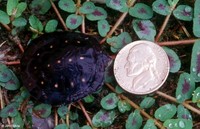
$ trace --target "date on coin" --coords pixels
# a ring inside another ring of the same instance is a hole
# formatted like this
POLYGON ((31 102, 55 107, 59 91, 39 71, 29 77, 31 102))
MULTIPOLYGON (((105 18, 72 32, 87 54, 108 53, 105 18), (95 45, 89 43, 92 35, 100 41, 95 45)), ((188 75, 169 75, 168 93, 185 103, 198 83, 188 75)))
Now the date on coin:
POLYGON ((158 45, 152 42, 143 40, 139 40, 131 43, 127 45, 123 48, 120 50, 115 59, 114 66, 114 74, 116 79, 118 83, 122 88, 128 92, 135 94, 140 94, 140 95, 152 93, 161 87, 167 78, 167 77, 169 73, 169 60, 167 55, 163 49, 158 45))

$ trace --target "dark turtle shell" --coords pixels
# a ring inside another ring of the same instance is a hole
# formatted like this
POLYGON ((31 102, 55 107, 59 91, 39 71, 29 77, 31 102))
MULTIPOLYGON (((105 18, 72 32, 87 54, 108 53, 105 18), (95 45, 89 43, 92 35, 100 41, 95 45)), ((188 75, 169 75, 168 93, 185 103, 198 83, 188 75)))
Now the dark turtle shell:
POLYGON ((93 92, 97 91, 103 84, 104 78, 104 72, 110 58, 102 49, 97 39, 91 36, 79 33, 71 32, 55 32, 53 33, 45 34, 31 41, 24 53, 23 57, 21 59, 21 74, 23 84, 29 91, 32 96, 41 102, 50 104, 54 105, 67 104, 77 101, 82 98, 93 92))

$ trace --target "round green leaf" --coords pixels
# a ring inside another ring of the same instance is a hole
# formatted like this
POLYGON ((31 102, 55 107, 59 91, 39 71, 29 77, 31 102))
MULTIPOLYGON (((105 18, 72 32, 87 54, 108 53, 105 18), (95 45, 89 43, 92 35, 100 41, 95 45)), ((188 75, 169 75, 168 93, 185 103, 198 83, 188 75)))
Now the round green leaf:
POLYGON ((96 23, 98 23, 98 31, 100 35, 100 36, 105 37, 109 31, 110 30, 110 26, 107 20, 100 20, 96 23))
POLYGON ((65 124, 61 124, 57 125, 54 129, 68 129, 68 126, 65 124))
POLYGON ((180 5, 173 11, 173 15, 178 19, 186 21, 192 21, 193 17, 193 11, 192 7, 191 7, 187 5, 180 5))
POLYGON ((0 82, 0 85, 6 89, 9 90, 17 90, 20 86, 19 80, 18 79, 14 73, 9 69, 12 76, 10 80, 4 83, 0 82))
POLYGON ((179 71, 181 66, 181 62, 178 56, 175 51, 167 47, 163 47, 163 48, 167 54, 169 60, 170 66, 170 72, 173 73, 178 72, 179 71))
POLYGON ((199 4, 200 6, 200 0, 195 0, 194 7, 194 17, 197 17, 195 18, 199 17, 200 11, 199 4))
POLYGON ((150 108, 151 106, 155 104, 155 99, 151 97, 145 97, 140 104, 140 107, 144 109, 150 108))
POLYGON ((178 2, 180 0, 168 0, 168 2, 171 7, 175 6, 178 2))
POLYGON ((33 0, 30 4, 29 8, 30 6, 30 8, 33 12, 41 14, 45 14, 47 12, 49 12, 47 11, 51 8, 51 4, 49 0, 33 0))
POLYGON ((197 17, 193 18, 193 33, 196 37, 200 37, 200 28, 199 30, 200 26, 200 22, 198 21, 200 21, 200 17, 197 17))
POLYGON ((94 115, 92 119, 92 122, 95 127, 101 127, 105 128, 111 125, 113 122, 116 116, 115 117, 115 112, 113 111, 109 111, 101 110, 97 112, 98 113, 94 115))
POLYGON ((12 77, 12 73, 9 68, 5 65, 4 64, 0 64, 0 82, 5 82, 9 81, 12 77))
POLYGON ((60 0, 58 3, 59 8, 65 11, 70 13, 74 13, 76 10, 76 6, 73 0, 60 0))
POLYGON ((180 119, 185 119, 193 121, 192 120, 192 116, 188 109, 184 108, 184 106, 182 105, 178 105, 177 112, 177 117, 180 119))
POLYGON ((70 120, 75 120, 79 118, 77 117, 79 117, 77 113, 70 111, 69 116, 70 120))
POLYGON ((15 19, 16 18, 22 15, 22 14, 25 10, 27 8, 27 4, 24 2, 22 2, 18 4, 16 9, 17 11, 15 15, 15 19))
POLYGON ((12 24, 16 27, 21 27, 26 26, 27 22, 27 20, 26 19, 22 17, 17 17, 19 18, 15 18, 12 22, 12 24))
POLYGON ((120 45, 121 43, 121 48, 120 49, 129 43, 133 42, 132 41, 132 39, 129 33, 127 32, 123 32, 119 35, 118 36, 120 40, 119 41, 120 45))
POLYGON ((118 11, 123 12, 128 12, 128 7, 126 2, 128 1, 124 0, 106 0, 106 5, 111 8, 118 11))
POLYGON ((83 98, 84 102, 88 103, 92 103, 94 100, 95 99, 94 96, 90 95, 87 96, 83 98))
POLYGON ((156 30, 154 24, 149 20, 133 20, 133 28, 139 38, 141 39, 153 41, 156 34, 156 30))
POLYGON ((119 94, 124 93, 124 91, 118 84, 115 88, 116 93, 117 93, 119 94))
POLYGON ((51 110, 52 106, 47 104, 40 104, 38 105, 33 108, 33 112, 34 110, 35 114, 39 115, 41 118, 46 118, 51 114, 51 110))
POLYGON ((196 40, 193 46, 192 51, 192 55, 190 68, 190 72, 193 77, 194 77, 196 82, 200 82, 200 62, 199 64, 200 60, 200 40, 196 40))
POLYGON ((64 119, 66 118, 66 114, 68 113, 68 107, 63 105, 57 109, 57 112, 60 117, 64 119))
POLYGON ((18 108, 16 103, 10 103, 10 104, 3 108, 0 112, 0 117, 4 118, 11 117, 15 117, 18 113, 18 109, 16 108, 18 108))
POLYGON ((81 127, 81 129, 93 129, 89 126, 87 125, 83 125, 85 126, 81 127))
POLYGON ((77 14, 72 14, 68 16, 66 20, 66 24, 68 28, 72 29, 76 29, 78 27, 82 24, 82 20, 83 20, 82 16, 76 15, 77 14))
POLYGON ((105 19, 107 18, 107 12, 101 7, 95 7, 94 11, 91 13, 86 15, 86 18, 89 20, 93 21, 105 19))
POLYGON ((78 123, 74 123, 70 124, 70 129, 80 129, 80 127, 78 123))
POLYGON ((169 119, 165 121, 163 125, 164 125, 164 127, 171 129, 192 129, 193 125, 192 121, 191 120, 181 119, 169 119))
POLYGON ((7 5, 6 10, 7 8, 7 14, 9 15, 13 15, 13 13, 16 9, 18 4, 18 0, 7 0, 7 5))
POLYGON ((176 98, 179 103, 181 103, 185 101, 186 99, 190 99, 192 96, 192 94, 195 89, 195 81, 191 75, 187 73, 182 73, 179 78, 178 82, 177 86, 178 84, 176 91, 176 98))
POLYGON ((10 22, 9 16, 3 11, 0 10, 0 22, 4 24, 9 24, 10 22))
POLYGON ((92 13, 95 9, 95 6, 93 2, 87 1, 86 2, 85 1, 81 7, 80 7, 79 11, 84 14, 88 14, 92 13))
POLYGON ((144 129, 157 129, 157 128, 154 123, 154 120, 152 119, 148 119, 146 123, 143 128, 144 129))
POLYGON ((200 107, 200 87, 196 88, 196 89, 193 94, 192 102, 197 103, 197 106, 200 107))
POLYGON ((130 114, 129 115, 125 125, 126 129, 140 129, 140 128, 142 125, 143 118, 142 117, 140 114, 139 110, 136 109, 135 111, 130 114))
POLYGON ((117 107, 117 104, 119 100, 119 99, 116 95, 115 93, 109 93, 108 95, 103 98, 102 98, 101 102, 101 106, 105 109, 108 110, 115 109, 113 108, 117 107))
POLYGON ((153 10, 147 5, 142 3, 138 3, 136 4, 132 7, 129 9, 129 14, 134 17, 141 19, 149 19, 153 17, 153 10))
POLYGON ((42 32, 43 30, 43 26, 41 22, 36 16, 32 15, 29 17, 29 22, 32 28, 36 29, 37 31, 42 32))
POLYGON ((175 105, 171 104, 168 104, 164 105, 157 109, 154 114, 155 118, 161 120, 162 121, 166 121, 166 120, 171 118, 175 115, 177 110, 175 105))
POLYGON ((122 48, 122 44, 120 44, 120 38, 118 36, 114 36, 110 38, 107 38, 106 42, 112 47, 116 49, 118 49, 122 48))
POLYGON ((131 110, 131 106, 128 102, 120 100, 119 102, 118 100, 118 108, 121 113, 125 113, 126 111, 130 111, 131 110))
POLYGON ((58 25, 58 21, 54 19, 50 20, 49 20, 46 25, 45 28, 45 32, 49 33, 52 32, 56 31, 57 25, 58 25))
POLYGON ((171 11, 170 8, 170 7, 167 1, 165 0, 158 0, 154 1, 152 5, 153 7, 153 11, 154 11, 159 14, 162 15, 167 16, 165 15, 169 15, 171 11))

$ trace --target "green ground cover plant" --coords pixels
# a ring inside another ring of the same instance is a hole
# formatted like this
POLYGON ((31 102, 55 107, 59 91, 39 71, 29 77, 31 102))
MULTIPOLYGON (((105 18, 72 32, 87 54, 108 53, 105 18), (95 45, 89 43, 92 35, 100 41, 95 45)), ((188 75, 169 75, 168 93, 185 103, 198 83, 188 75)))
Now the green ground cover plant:
POLYGON ((88 1, 80 0, 26 0, 0 0, 0 128, 6 128, 27 129, 32 128, 32 125, 37 124, 42 127, 40 121, 50 119, 52 124, 51 127, 55 129, 91 129, 95 128, 116 129, 161 129, 165 128, 170 129, 196 129, 200 128, 200 89, 199 85, 200 79, 200 0, 151 0, 147 1, 143 0, 105 0, 105 3, 94 2, 95 0, 88 1), (152 41, 163 47, 167 54, 170 62, 170 73, 163 87, 154 93, 142 96, 133 95, 126 92, 118 86, 113 74, 113 63, 106 69, 105 76, 105 85, 97 92, 88 96, 76 103, 54 107, 50 105, 36 102, 22 85, 20 78, 19 60, 30 40, 36 38, 45 33, 55 32, 56 31, 74 31, 87 34, 92 35, 98 38, 102 46, 109 54, 114 59, 119 50, 129 43, 138 40, 147 40, 152 41), (33 122, 33 117, 39 119, 38 123, 33 122))

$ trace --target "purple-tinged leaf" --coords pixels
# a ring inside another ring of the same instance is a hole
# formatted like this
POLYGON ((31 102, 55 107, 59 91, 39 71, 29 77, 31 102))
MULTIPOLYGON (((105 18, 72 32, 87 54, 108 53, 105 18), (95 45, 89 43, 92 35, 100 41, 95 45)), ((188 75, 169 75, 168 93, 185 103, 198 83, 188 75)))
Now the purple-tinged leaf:
POLYGON ((178 72, 179 71, 181 66, 181 62, 178 56, 175 51, 167 47, 163 47, 163 48, 167 54, 169 60, 170 66, 170 72, 173 73, 178 72))
POLYGON ((108 95, 103 98, 102 98, 101 102, 101 106, 105 109, 108 110, 115 109, 113 108, 117 107, 117 104, 119 100, 119 99, 116 95, 115 93, 109 93, 108 95))
POLYGON ((91 13, 86 15, 86 18, 92 21, 101 20, 108 18, 107 17, 107 12, 101 7, 96 7, 94 11, 91 13))
POLYGON ((52 106, 47 104, 40 104, 38 105, 33 108, 33 112, 42 118, 46 118, 51 114, 51 110, 52 106))
POLYGON ((185 119, 193 121, 192 120, 192 115, 191 114, 187 108, 183 108, 185 107, 182 105, 178 105, 177 112, 177 117, 180 119, 185 119))
POLYGON ((181 119, 169 119, 165 121, 163 125, 165 126, 163 127, 166 127, 168 129, 192 129, 193 125, 193 122, 191 120, 181 119))
POLYGON ((68 16, 66 20, 66 24, 68 28, 72 29, 76 29, 78 27, 82 24, 82 20, 83 20, 82 16, 76 15, 77 14, 72 14, 68 16))
POLYGON ((170 7, 167 1, 165 0, 158 0, 154 1, 152 5, 153 7, 153 11, 154 11, 159 14, 162 15, 167 16, 165 15, 169 15, 171 11, 170 8, 170 7))
POLYGON ((68 107, 63 105, 57 109, 57 112, 60 117, 64 119, 66 118, 66 114, 68 113, 68 107))
POLYGON ((193 77, 194 77, 196 82, 200 82, 200 40, 196 40, 198 41, 195 41, 194 46, 193 44, 192 55, 191 59, 190 72, 193 77))
POLYGON ((153 41, 156 34, 156 30, 154 24, 149 20, 133 20, 133 28, 139 38, 141 39, 153 41))
POLYGON ((139 110, 136 109, 135 111, 130 114, 129 115, 125 125, 126 129, 140 129, 140 128, 142 125, 143 118, 142 117, 140 114, 139 110))
POLYGON ((126 2, 128 1, 125 0, 106 0, 106 4, 108 8, 109 7, 115 10, 122 12, 128 12, 128 7, 126 2))
POLYGON ((59 8, 65 11, 70 13, 74 13, 76 10, 76 6, 73 0, 60 0, 58 3, 59 8))
POLYGON ((17 90, 20 86, 19 80, 18 79, 14 73, 9 69, 11 74, 11 77, 9 81, 5 82, 6 83, 0 82, 0 84, 1 86, 8 90, 17 90))
POLYGON ((92 119, 92 122, 95 127, 101 127, 105 128, 111 125, 113 122, 116 116, 115 117, 115 113, 112 109, 111 111, 99 110, 101 111, 97 112, 98 113, 94 115, 92 119))
POLYGON ((171 104, 168 104, 164 105, 160 107, 155 111, 154 115, 156 119, 160 119, 158 120, 164 121, 173 117, 176 113, 177 109, 175 105, 171 104))
POLYGON ((18 107, 16 103, 12 103, 3 108, 0 112, 0 117, 4 118, 11 117, 15 117, 18 113, 17 107, 18 109, 18 107))
POLYGON ((190 74, 186 73, 182 73, 179 78, 178 83, 178 85, 176 91, 176 98, 179 103, 181 103, 185 101, 186 99, 190 99, 192 96, 192 94, 195 88, 195 81, 194 79, 190 74))
POLYGON ((192 101, 193 103, 197 103, 197 105, 200 109, 200 87, 196 88, 196 89, 193 94, 192 101))
MULTIPOLYGON (((200 26, 200 17, 194 17, 193 20, 193 33, 196 37, 200 37, 200 28, 199 30, 200 26)), ((199 13, 199 15, 200 15, 200 14, 199 13)))
POLYGON ((129 14, 132 16, 137 18, 146 20, 152 18, 153 16, 153 10, 148 5, 141 3, 136 3, 138 4, 134 4, 136 5, 132 7, 129 9, 129 14))
POLYGON ((186 21, 192 21, 193 17, 193 10, 190 6, 186 5, 180 5, 173 11, 173 15, 178 19, 186 21))
POLYGON ((133 42, 132 41, 132 39, 129 33, 127 32, 123 32, 119 35, 118 36, 120 40, 119 39, 120 42, 119 43, 121 44, 121 48, 120 49, 129 43, 133 42))
POLYGON ((12 73, 8 68, 6 65, 2 64, 0 64, 0 82, 5 82, 9 81, 12 77, 12 73))
POLYGON ((95 6, 93 2, 87 1, 86 2, 85 1, 81 7, 80 7, 79 11, 84 14, 88 14, 92 13, 95 9, 95 6))
POLYGON ((99 20, 98 23, 98 31, 100 35, 100 36, 105 37, 109 31, 110 30, 110 26, 107 20, 99 20))

